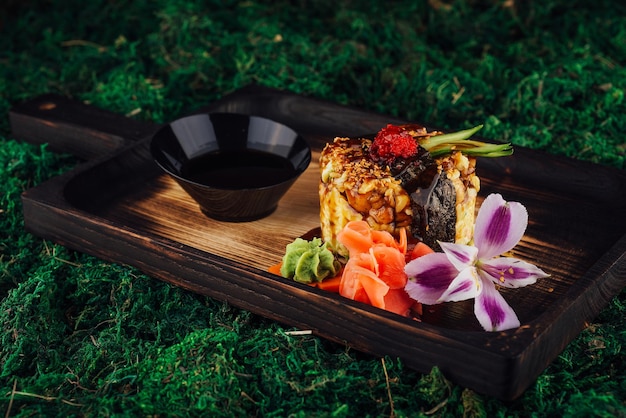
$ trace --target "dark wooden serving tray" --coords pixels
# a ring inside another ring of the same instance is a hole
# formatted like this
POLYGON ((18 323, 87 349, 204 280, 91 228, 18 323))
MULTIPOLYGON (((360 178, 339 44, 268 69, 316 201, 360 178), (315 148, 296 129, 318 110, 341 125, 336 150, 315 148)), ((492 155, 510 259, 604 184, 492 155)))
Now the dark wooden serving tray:
POLYGON ((427 307, 421 323, 266 273, 267 268, 281 259, 286 244, 318 227, 318 156, 322 146, 334 137, 373 134, 386 124, 401 122, 392 118, 276 90, 252 86, 230 94, 203 110, 256 114, 288 124, 305 136, 314 148, 314 162, 269 218, 247 223, 222 223, 205 218, 190 198, 171 180, 159 171, 149 155, 147 144, 157 125, 140 122, 57 96, 44 96, 19 105, 9 113, 14 137, 37 143, 46 142, 59 149, 72 152, 91 159, 75 169, 23 193, 24 222, 29 232, 69 247, 111 261, 134 266, 156 278, 239 307, 376 356, 400 356, 408 366, 425 373, 436 365, 453 381, 482 393, 507 400, 518 397, 564 348, 626 283, 626 172, 517 147, 512 157, 479 160, 478 173, 482 180, 481 199, 491 192, 499 192, 508 200, 521 202, 528 208, 530 221, 525 237, 515 250, 516 256, 536 264, 553 276, 532 286, 502 292, 521 318, 521 328, 492 334, 481 330, 472 314, 472 301, 427 307))

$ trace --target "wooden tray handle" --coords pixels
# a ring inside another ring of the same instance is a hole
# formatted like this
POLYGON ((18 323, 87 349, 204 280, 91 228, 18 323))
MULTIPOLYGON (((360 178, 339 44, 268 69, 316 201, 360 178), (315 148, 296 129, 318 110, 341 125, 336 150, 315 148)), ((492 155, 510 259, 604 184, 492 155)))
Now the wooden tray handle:
POLYGON ((48 143, 52 149, 73 154, 81 158, 88 159, 108 154, 129 143, 146 137, 153 133, 158 125, 149 122, 141 121, 101 109, 83 102, 55 94, 47 94, 31 99, 16 106, 8 112, 13 137, 30 143, 39 144, 48 143))

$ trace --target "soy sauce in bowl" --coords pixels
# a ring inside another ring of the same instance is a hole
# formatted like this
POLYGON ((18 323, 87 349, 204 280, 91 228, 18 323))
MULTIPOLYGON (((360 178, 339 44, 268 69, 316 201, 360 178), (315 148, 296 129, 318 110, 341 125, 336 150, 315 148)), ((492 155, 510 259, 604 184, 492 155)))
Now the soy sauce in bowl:
POLYGON ((182 167, 181 174, 191 181, 218 188, 236 190, 240 189, 259 188, 267 187, 290 180, 297 175, 297 171, 291 162, 283 157, 265 152, 250 150, 245 150, 240 152, 229 152, 208 154, 190 161, 182 167))
POLYGON ((307 169, 311 160, 311 150, 305 139, 287 126, 263 117, 227 113, 211 113, 187 116, 162 127, 153 137, 150 146, 154 161, 179 184, 199 205, 200 209, 205 215, 218 220, 235 222, 256 220, 269 215, 276 209, 279 201, 302 173, 307 169))

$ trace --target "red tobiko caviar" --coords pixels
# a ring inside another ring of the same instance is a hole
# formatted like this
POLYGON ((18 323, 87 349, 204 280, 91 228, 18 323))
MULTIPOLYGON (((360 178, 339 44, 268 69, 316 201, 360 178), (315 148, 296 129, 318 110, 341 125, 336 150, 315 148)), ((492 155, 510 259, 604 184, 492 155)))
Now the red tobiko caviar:
POLYGON ((399 158, 408 158, 414 156, 418 151, 419 146, 416 140, 405 130, 399 126, 388 124, 385 128, 381 129, 376 136, 370 148, 370 152, 373 159, 385 162, 390 165, 399 158))

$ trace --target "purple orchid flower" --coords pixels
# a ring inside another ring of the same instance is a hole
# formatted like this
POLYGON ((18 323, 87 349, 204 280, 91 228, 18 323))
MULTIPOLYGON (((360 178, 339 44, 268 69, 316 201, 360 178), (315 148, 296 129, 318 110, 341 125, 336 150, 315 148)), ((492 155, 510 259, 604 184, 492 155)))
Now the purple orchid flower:
POLYGON ((498 194, 490 194, 483 202, 477 215, 473 240, 475 246, 440 242, 443 253, 438 252, 425 255, 406 264, 405 271, 409 279, 405 289, 410 297, 422 303, 431 305, 443 302, 458 301, 475 298, 474 313, 482 327, 488 331, 499 331, 519 327, 520 321, 513 310, 497 290, 497 286, 516 288, 535 283, 537 279, 550 276, 534 265, 512 257, 499 257, 514 248, 524 235, 528 221, 527 209, 520 202, 507 202, 498 194))

